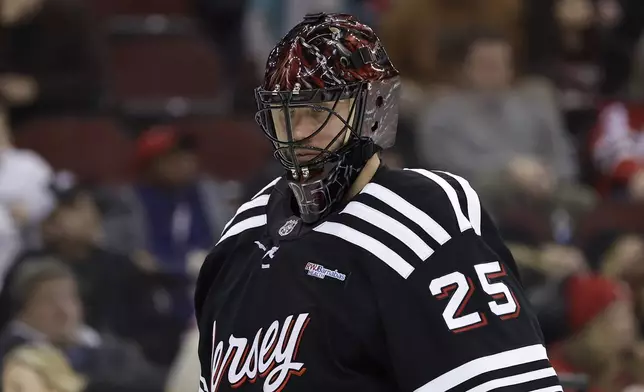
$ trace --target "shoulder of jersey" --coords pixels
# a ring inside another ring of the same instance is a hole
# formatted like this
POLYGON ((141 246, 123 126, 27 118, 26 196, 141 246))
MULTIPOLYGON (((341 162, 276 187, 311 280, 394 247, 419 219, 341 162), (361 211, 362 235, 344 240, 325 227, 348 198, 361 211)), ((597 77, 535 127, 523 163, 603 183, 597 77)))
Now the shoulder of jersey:
POLYGON ((261 227, 267 225, 267 207, 273 190, 282 177, 278 177, 264 187, 247 202, 241 205, 237 210, 232 219, 226 224, 216 245, 217 245, 232 237, 236 236, 245 231, 261 227))
POLYGON ((467 180, 451 173, 418 169, 407 169, 403 170, 387 170, 382 175, 378 175, 334 218, 319 225, 314 230, 338 237, 366 250, 386 263, 404 278, 408 277, 414 269, 414 264, 428 259, 442 246, 454 237, 469 230, 481 236, 481 209, 479 197, 467 180))

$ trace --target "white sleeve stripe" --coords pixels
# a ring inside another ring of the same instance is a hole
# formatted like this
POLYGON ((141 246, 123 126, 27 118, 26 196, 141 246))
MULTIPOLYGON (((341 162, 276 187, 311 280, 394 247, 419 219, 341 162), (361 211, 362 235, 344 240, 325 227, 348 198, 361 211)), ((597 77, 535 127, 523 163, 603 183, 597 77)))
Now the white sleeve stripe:
POLYGON ((282 177, 280 176, 275 179, 268 184, 258 192, 254 195, 252 199, 254 199, 256 198, 263 193, 269 188, 275 185, 282 177))
POLYGON ((265 225, 266 225, 267 221, 267 217, 264 213, 264 215, 260 215, 249 218, 235 224, 227 231, 225 235, 220 238, 216 245, 217 245, 228 238, 239 234, 247 230, 265 225))
POLYGON ((207 382, 206 382, 205 378, 201 377, 200 378, 199 392, 208 392, 207 382))
POLYGON ((556 376, 555 370, 551 367, 542 369, 497 379, 489 381, 469 390, 468 392, 486 392, 500 388, 524 383, 528 382, 556 376))
POLYGON ((474 230, 477 235, 481 236, 481 217, 482 213, 480 200, 476 192, 467 180, 461 177, 448 172, 439 172, 450 176, 459 182, 459 183, 463 189, 466 196, 469 220, 474 230))
POLYGON ((485 373, 532 362, 548 359, 546 350, 544 346, 540 344, 536 344, 491 355, 475 359, 460 366, 438 377, 419 388, 414 392, 445 392, 475 377, 485 373))
POLYGON ((560 386, 551 386, 553 387, 549 387, 531 391, 532 392, 563 392, 563 388, 560 386))
POLYGON ((434 253, 433 249, 426 244, 422 239, 411 230, 401 223, 387 215, 371 207, 359 202, 355 201, 348 204, 341 213, 352 215, 365 221, 383 230, 394 237, 407 246, 423 261, 430 257, 434 253))
POLYGON ((421 174, 437 183, 445 192, 451 204, 457 219, 461 233, 472 228, 472 225, 462 211, 456 190, 445 180, 436 174, 424 169, 407 169, 421 174))
POLYGON ((430 236, 441 245, 445 244, 451 237, 446 230, 433 219, 424 212, 405 200, 394 192, 376 183, 370 183, 365 186, 361 193, 370 194, 396 210, 407 218, 416 223, 430 236))
POLYGON ((395 252, 377 240, 346 225, 334 222, 326 222, 314 228, 314 231, 335 236, 346 241, 362 248, 374 255, 393 269, 404 278, 407 279, 414 270, 413 266, 407 262, 395 252))
POLYGON ((268 203, 271 195, 263 195, 241 205, 231 220, 227 223, 222 231, 222 235, 225 232, 238 215, 250 209, 262 206, 266 206, 268 203))

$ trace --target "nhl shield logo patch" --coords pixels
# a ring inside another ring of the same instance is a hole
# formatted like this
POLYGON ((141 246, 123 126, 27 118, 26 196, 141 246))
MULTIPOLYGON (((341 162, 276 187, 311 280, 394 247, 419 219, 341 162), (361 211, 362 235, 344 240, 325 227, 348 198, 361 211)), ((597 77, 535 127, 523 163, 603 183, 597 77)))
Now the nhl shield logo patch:
POLYGON ((297 225, 299 221, 296 219, 290 219, 280 228, 278 232, 281 237, 286 236, 290 234, 294 229, 297 225))

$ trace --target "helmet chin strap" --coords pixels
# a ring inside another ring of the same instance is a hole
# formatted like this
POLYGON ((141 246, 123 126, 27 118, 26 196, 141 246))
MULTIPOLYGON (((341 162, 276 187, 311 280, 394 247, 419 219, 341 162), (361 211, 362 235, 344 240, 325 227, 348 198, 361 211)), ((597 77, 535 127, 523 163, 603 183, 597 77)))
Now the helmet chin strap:
POLYGON ((340 202, 366 163, 380 149, 369 139, 360 139, 342 155, 338 161, 327 162, 322 168, 322 173, 317 179, 298 181, 290 178, 288 184, 293 193, 299 208, 299 214, 303 222, 309 224, 315 223, 332 211, 334 206, 340 202))

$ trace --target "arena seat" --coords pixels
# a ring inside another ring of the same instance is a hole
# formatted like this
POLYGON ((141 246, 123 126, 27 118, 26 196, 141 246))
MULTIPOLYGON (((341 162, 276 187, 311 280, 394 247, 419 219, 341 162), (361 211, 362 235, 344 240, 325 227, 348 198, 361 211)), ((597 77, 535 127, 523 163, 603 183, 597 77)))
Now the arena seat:
POLYGON ((192 98, 208 98, 216 95, 218 84, 218 59, 214 48, 203 39, 183 36, 159 36, 147 35, 115 40, 110 44, 108 64, 112 82, 113 93, 117 99, 151 99, 178 96, 192 98))
POLYGON ((225 119, 213 117, 192 117, 174 123, 180 131, 192 134, 197 138, 199 154, 205 169, 209 173, 218 178, 228 180, 245 180, 253 176, 265 163, 270 156, 271 152, 270 144, 264 136, 256 123, 252 121, 243 121, 232 119, 225 119))
POLYGON ((92 6, 98 16, 105 17, 120 15, 146 15, 151 14, 174 15, 184 15, 192 12, 191 3, 185 0, 92 0, 92 6))
POLYGON ((95 118, 60 117, 36 119, 26 123, 17 130, 15 140, 17 147, 34 150, 44 157, 56 170, 68 170, 74 173, 81 181, 107 183, 118 182, 126 177, 129 166, 129 159, 133 143, 112 119, 103 117, 95 118))

